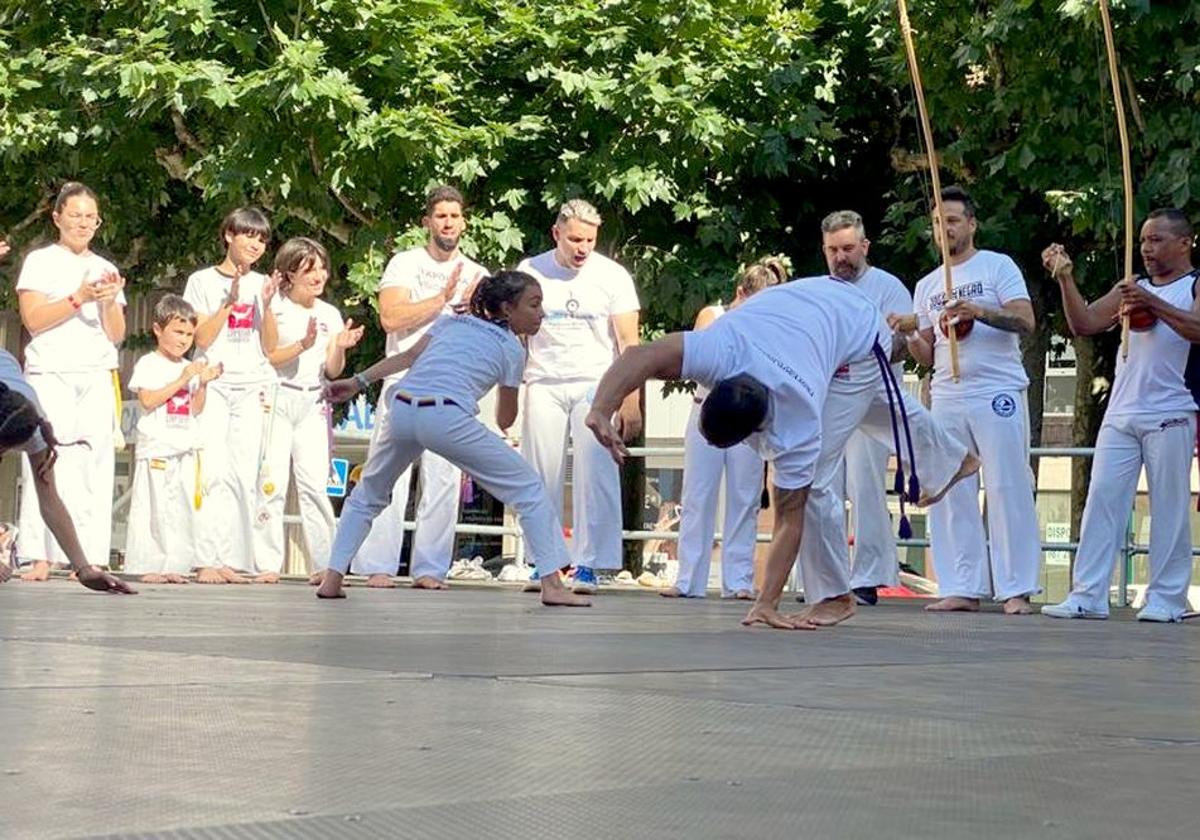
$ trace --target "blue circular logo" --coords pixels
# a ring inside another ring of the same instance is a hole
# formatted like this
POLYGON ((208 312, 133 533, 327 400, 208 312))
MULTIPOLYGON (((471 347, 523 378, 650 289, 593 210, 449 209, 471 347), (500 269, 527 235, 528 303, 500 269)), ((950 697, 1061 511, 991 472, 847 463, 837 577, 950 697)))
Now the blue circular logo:
POLYGON ((1010 417, 1016 412, 1016 401, 1014 397, 1007 393, 1002 393, 995 396, 992 401, 992 408, 995 414, 1005 418, 1010 417))

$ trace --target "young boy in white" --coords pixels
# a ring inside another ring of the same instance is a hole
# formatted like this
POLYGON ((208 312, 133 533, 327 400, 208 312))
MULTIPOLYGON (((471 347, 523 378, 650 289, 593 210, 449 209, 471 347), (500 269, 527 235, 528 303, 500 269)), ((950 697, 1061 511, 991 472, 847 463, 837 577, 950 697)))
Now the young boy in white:
POLYGON ((408 350, 388 358, 351 379, 331 383, 327 395, 337 402, 351 397, 373 381, 412 365, 404 380, 389 387, 385 396, 394 403, 388 418, 389 428, 369 457, 360 482, 346 501, 326 573, 317 594, 322 598, 344 597, 341 584, 351 559, 369 530, 371 520, 384 509, 396 478, 423 450, 432 449, 471 473, 484 489, 516 510, 531 554, 544 578, 541 601, 546 605, 588 606, 590 602, 568 591, 557 573, 569 563, 560 522, 539 479, 518 453, 476 419, 479 398, 498 385, 497 422, 502 430, 511 425, 517 413, 517 394, 526 354, 518 338, 537 332, 543 317, 541 293, 536 280, 520 272, 500 272, 483 280, 471 295, 468 314, 440 317, 423 340, 408 350))
MULTIPOLYGON (((595 569, 617 570, 622 566, 620 475, 616 465, 583 426, 598 381, 617 355, 638 343, 639 302, 632 277, 622 266, 594 250, 601 219, 595 207, 577 198, 563 205, 551 230, 556 248, 520 262, 518 269, 538 278, 545 298, 546 321, 539 332, 530 339, 521 438, 521 451, 544 481, 557 510, 561 513, 568 439, 573 444, 573 522, 572 555, 576 569, 576 592, 593 593, 596 589, 595 569)), ((633 393, 619 406, 618 427, 626 440, 632 440, 642 428, 638 393, 633 393)))
MULTIPOLYGON (((831 379, 842 365, 882 353, 877 337, 889 334, 874 303, 851 285, 822 277, 797 280, 762 291, 702 331, 671 335, 621 355, 602 379, 585 422, 600 443, 619 461, 626 450, 610 418, 622 399, 650 378, 689 378, 712 388, 701 409, 700 428, 708 442, 724 448, 748 439, 774 467, 775 527, 761 593, 743 623, 763 623, 780 629, 809 629, 838 623, 853 615, 855 607, 848 588, 792 617, 778 613, 779 598, 804 536, 806 505, 823 445, 836 450, 837 443, 824 438, 823 417, 831 379)), ((964 446, 949 456, 931 450, 930 418, 916 405, 908 418, 914 429, 914 447, 922 447, 923 479, 939 495, 957 480, 966 459, 964 446)), ((822 574, 846 576, 845 567, 827 563, 812 578, 823 579, 822 574)), ((842 442, 856 424, 842 424, 842 442)), ((874 401, 868 398, 865 411, 872 412, 874 401)), ((863 413, 861 403, 849 407, 863 413)), ((805 569, 806 586, 811 570, 805 569)))
POLYGON ((1060 283, 1068 325, 1076 336, 1107 331, 1122 313, 1130 313, 1129 357, 1119 355, 1113 387, 1098 436, 1069 597, 1061 603, 1042 607, 1042 614, 1058 618, 1107 618, 1109 610, 1109 590, 1113 568, 1126 528, 1141 469, 1145 465, 1151 508, 1149 575, 1145 606, 1136 616, 1142 621, 1173 622, 1180 620, 1188 609, 1187 595, 1192 569, 1190 517, 1190 473, 1196 437, 1196 401, 1187 377, 1194 374, 1197 354, 1194 342, 1200 342, 1200 299, 1196 298, 1197 274, 1192 264, 1193 229, 1185 214, 1176 208, 1151 212, 1141 230, 1141 250, 1148 276, 1122 282, 1089 306, 1075 286, 1072 262, 1061 245, 1051 245, 1043 254, 1044 263, 1060 283))
POLYGON ((926 608, 933 611, 975 611, 983 598, 996 597, 1008 615, 1032 613, 1029 597, 1041 591, 1039 579, 1041 555, 1032 473, 1029 467, 1029 410, 1026 397, 1028 378, 1021 361, 1019 336, 1033 330, 1033 312, 1024 280, 1017 265, 1004 254, 976 249, 974 239, 976 228, 975 207, 968 194, 956 187, 947 187, 942 194, 943 221, 953 275, 953 300, 946 302, 943 267, 932 271, 918 283, 914 296, 915 319, 892 316, 890 322, 909 337, 909 351, 921 364, 934 366, 931 388, 933 417, 981 458, 988 519, 986 536, 979 508, 979 477, 960 482, 929 514, 933 560, 942 599, 926 608), (955 329, 959 336, 959 382, 952 379, 949 360, 948 329, 955 329))
MULTIPOLYGON (((395 254, 387 265, 379 287, 380 323, 387 335, 386 355, 396 355, 414 346, 440 315, 453 313, 453 307, 464 300, 464 291, 488 272, 459 251, 459 241, 465 229, 464 197, 453 187, 438 186, 427 195, 422 224, 427 232, 427 244, 395 254)), ((414 588, 435 590, 448 588, 444 580, 451 563, 459 505, 461 469, 434 452, 426 451, 419 459, 420 495, 415 514, 416 527, 412 537, 409 568, 414 588)), ((411 467, 398 476, 389 506, 372 523, 371 531, 352 563, 352 573, 368 576, 367 586, 388 588, 395 585, 392 577, 398 569, 411 481, 411 467)), ((390 404, 381 396, 375 411, 372 447, 380 436, 387 433, 390 404)), ((392 375, 387 386, 403 378, 403 372, 392 375)))
MULTIPOLYGON (((53 211, 53 221, 59 232, 58 242, 29 253, 22 266, 16 286, 22 323, 32 336, 25 352, 25 373, 47 415, 55 417, 57 434, 64 440, 85 440, 88 446, 68 447, 61 454, 57 473, 63 477, 62 496, 72 515, 89 563, 99 567, 108 566, 111 538, 116 400, 113 372, 117 367, 117 346, 125 337, 123 280, 114 264, 92 252, 89 246, 101 222, 95 193, 80 183, 68 183, 61 189, 53 211)), ((17 558, 33 567, 21 577, 26 580, 47 580, 51 565, 67 563, 68 557, 43 525, 29 458, 22 459, 23 484, 17 558)))
MULTIPOLYGON (((282 570, 285 551, 284 508, 291 476, 295 475, 302 530, 314 573, 326 565, 335 525, 333 510, 326 493, 331 455, 330 406, 322 399, 321 390, 326 381, 340 375, 345 365, 345 351, 359 342, 364 329, 345 322, 336 308, 318 297, 325 289, 330 267, 327 251, 315 240, 298 236, 284 243, 275 256, 274 271, 280 278, 281 290, 274 304, 279 344, 269 357, 279 376, 279 389, 274 402, 274 416, 269 423, 267 458, 260 488, 265 498, 266 521, 258 523, 260 542, 255 558, 258 572, 276 577, 282 570)), ((319 572, 310 581, 319 584, 319 572)))
POLYGON ((155 306, 153 327, 158 349, 139 358, 127 386, 138 398, 142 411, 137 423, 136 455, 129 516, 124 571, 141 576, 143 583, 187 583, 186 577, 197 564, 195 548, 195 521, 202 491, 197 451, 200 441, 196 418, 203 411, 208 383, 220 376, 220 368, 183 358, 193 344, 196 316, 192 307, 178 295, 165 295, 155 306))
POLYGON ((197 312, 196 346, 209 366, 221 366, 223 376, 208 389, 207 405, 200 424, 204 445, 202 469, 206 493, 200 516, 197 545, 197 583, 246 583, 241 573, 254 573, 255 520, 260 508, 257 480, 264 459, 263 444, 264 421, 272 408, 276 375, 266 356, 277 344, 277 328, 270 304, 278 282, 250 269, 263 255, 270 237, 270 224, 260 209, 243 207, 230 213, 223 221, 219 233, 227 254, 221 264, 195 272, 188 278, 183 297, 197 312))
MULTIPOLYGON (((686 431, 679 536, 679 569, 674 585, 659 592, 664 597, 702 598, 706 596, 712 552, 717 505, 723 472, 725 477, 725 513, 721 547, 722 598, 753 599, 753 565, 757 531, 757 520, 764 480, 764 462, 757 452, 745 442, 721 450, 705 440, 699 429, 700 407, 708 390, 698 385, 686 431)), ((778 276, 763 264, 749 266, 739 277, 735 297, 728 309, 733 310, 756 292, 779 283, 778 276)), ((709 326, 728 311, 723 305, 704 307, 698 315, 694 329, 699 330, 709 326)))

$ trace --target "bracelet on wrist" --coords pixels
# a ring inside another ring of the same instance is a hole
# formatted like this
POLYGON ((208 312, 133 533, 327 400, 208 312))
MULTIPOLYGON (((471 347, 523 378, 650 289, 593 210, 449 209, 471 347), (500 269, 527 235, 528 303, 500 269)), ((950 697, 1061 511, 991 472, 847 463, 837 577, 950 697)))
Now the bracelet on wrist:
POLYGON ((82 305, 75 296, 76 295, 72 294, 67 296, 67 301, 70 303, 74 310, 79 310, 82 305))

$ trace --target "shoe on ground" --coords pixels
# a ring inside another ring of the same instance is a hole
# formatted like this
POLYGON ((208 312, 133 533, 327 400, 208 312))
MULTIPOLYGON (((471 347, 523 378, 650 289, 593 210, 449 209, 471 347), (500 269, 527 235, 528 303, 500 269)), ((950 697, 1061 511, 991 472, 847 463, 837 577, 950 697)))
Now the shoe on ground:
POLYGON ((585 594, 590 595, 596 593, 598 588, 598 581, 595 572, 592 568, 580 566, 576 568, 574 577, 573 590, 575 594, 585 594))
POLYGON ((1175 623, 1180 621, 1181 616, 1178 616, 1162 606, 1153 604, 1149 604, 1136 614, 1137 621, 1160 623, 1175 623))
POLYGON ((1108 612, 1093 610, 1085 607, 1069 598, 1061 603, 1050 605, 1044 605, 1041 609, 1041 614, 1054 618, 1063 619, 1080 619, 1103 620, 1108 619, 1108 612))
POLYGON ((873 586, 857 587, 852 590, 857 605, 862 606, 875 606, 878 601, 877 587, 873 586))
POLYGON ((519 566, 515 563, 510 563, 503 566, 497 575, 496 579, 501 582, 511 583, 527 581, 529 575, 529 568, 525 566, 519 566))
POLYGON ((523 592, 541 592, 542 588, 538 572, 536 568, 532 568, 530 572, 529 577, 523 588, 523 592))
POLYGON ((617 574, 615 575, 612 581, 614 585, 627 587, 632 586, 638 586, 637 582, 634 578, 629 570, 622 570, 617 574))

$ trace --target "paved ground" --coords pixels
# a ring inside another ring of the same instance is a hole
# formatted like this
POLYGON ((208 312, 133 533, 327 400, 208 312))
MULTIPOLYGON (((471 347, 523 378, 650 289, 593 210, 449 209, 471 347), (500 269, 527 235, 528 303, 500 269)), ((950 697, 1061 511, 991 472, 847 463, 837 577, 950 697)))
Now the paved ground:
POLYGON ((353 591, 346 603, 317 603, 306 586, 152 588, 133 599, 95 595, 63 581, 0 586, 0 836, 18 838, 116 835, 191 838, 347 837, 492 838, 915 838, 919 837, 1182 838, 1200 833, 1200 626, 1141 626, 1122 613, 1108 622, 1055 623, 1039 617, 927 616, 909 603, 867 609, 842 629, 809 634, 740 629, 741 604, 668 601, 644 594, 606 595, 592 611, 542 610, 532 596, 496 589, 460 589, 446 593, 353 591))

